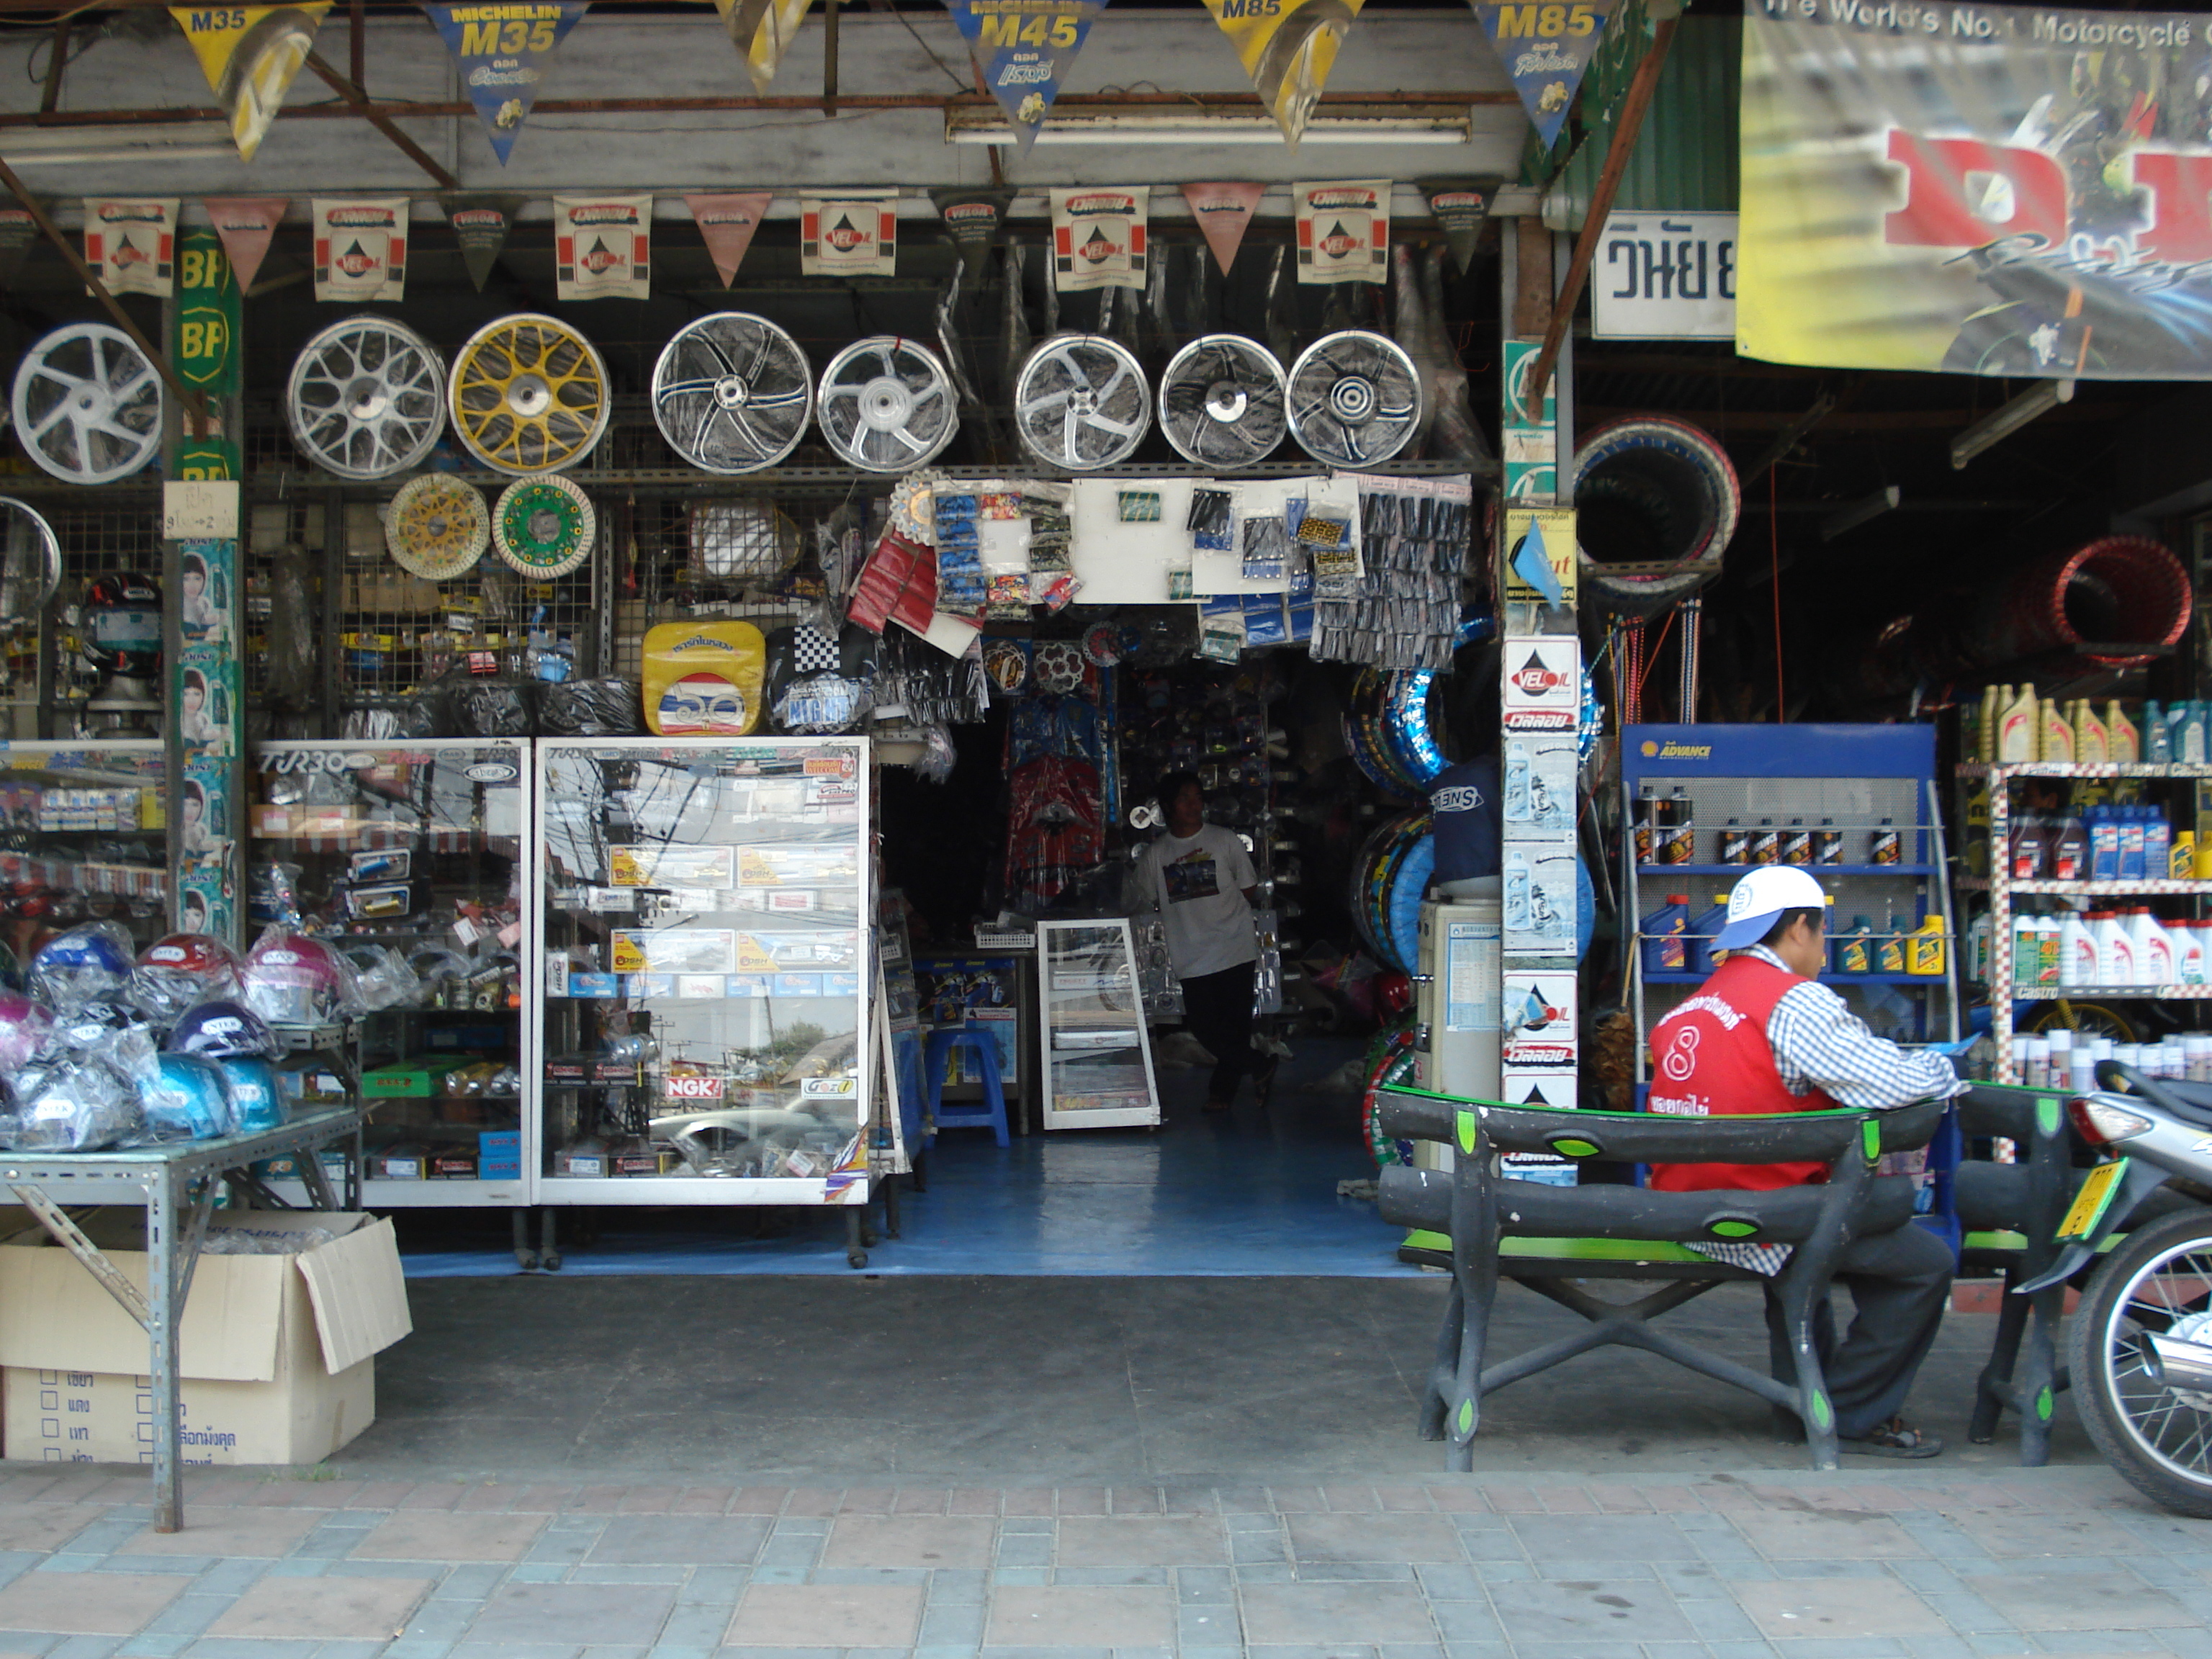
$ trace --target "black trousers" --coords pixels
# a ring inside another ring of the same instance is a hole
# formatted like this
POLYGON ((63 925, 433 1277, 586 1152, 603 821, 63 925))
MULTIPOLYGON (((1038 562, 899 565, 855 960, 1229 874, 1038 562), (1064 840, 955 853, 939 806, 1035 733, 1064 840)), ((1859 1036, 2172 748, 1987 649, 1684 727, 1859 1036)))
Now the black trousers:
MULTIPOLYGON (((1850 1289, 1856 1314, 1839 1346, 1836 1339, 1831 1298, 1815 1310, 1814 1334, 1841 1437, 1859 1438, 1899 1412, 1932 1343, 1948 1302, 1954 1263, 1950 1249, 1936 1235, 1914 1222, 1856 1240, 1845 1249, 1832 1281, 1850 1289)), ((1795 1375, 1788 1335, 1778 1302, 1770 1287, 1765 1304, 1773 1376, 1793 1382, 1795 1375)))
POLYGON ((1256 962, 1248 962, 1215 973, 1183 979, 1182 984, 1186 1027, 1217 1060, 1208 1085, 1208 1100, 1226 1103, 1235 1098, 1240 1079, 1262 1069, 1263 1063, 1251 1046, 1256 962))

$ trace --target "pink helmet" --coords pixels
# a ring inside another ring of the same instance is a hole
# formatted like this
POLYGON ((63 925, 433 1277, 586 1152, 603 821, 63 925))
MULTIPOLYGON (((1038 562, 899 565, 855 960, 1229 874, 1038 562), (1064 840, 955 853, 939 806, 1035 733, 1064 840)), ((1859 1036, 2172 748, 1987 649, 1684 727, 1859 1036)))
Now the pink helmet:
POLYGON ((244 966, 244 1000, 247 1007, 273 1024, 314 1025, 343 1018, 353 1006, 351 974, 343 958, 327 945, 308 937, 270 930, 252 946, 244 966))

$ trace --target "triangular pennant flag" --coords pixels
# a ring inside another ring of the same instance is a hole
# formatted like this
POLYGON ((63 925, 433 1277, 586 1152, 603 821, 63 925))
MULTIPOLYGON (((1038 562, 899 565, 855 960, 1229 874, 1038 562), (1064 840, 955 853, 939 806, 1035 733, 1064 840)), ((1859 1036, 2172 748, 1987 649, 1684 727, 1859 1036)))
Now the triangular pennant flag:
POLYGON ((770 191, 692 193, 684 196, 725 289, 731 285, 758 226, 766 215, 774 196, 770 191))
POLYGON ((319 24, 329 9, 330 0, 307 0, 307 4, 211 8, 173 7, 170 13, 188 39, 210 88, 230 112, 232 136, 241 157, 250 161, 282 106, 296 74, 310 54, 319 24))
POLYGON ((1557 139, 1613 9, 1614 0, 1579 0, 1573 6, 1549 7, 1491 3, 1486 0, 1469 0, 1523 103, 1541 145, 1548 150, 1557 139))
POLYGON ((1297 279, 1301 283, 1326 284, 1351 281, 1382 284, 1388 272, 1391 183, 1384 179, 1294 185, 1292 193, 1296 216, 1297 279))
POLYGON ((1047 117, 1065 76, 1107 0, 1026 0, 1019 6, 1007 6, 1003 0, 945 0, 959 31, 968 43, 977 71, 1006 113, 1020 154, 1026 154, 1047 117))
POLYGON ((1277 120, 1289 143, 1294 149, 1324 88, 1341 40, 1361 9, 1364 0, 1270 0, 1264 6, 1244 0, 1205 0, 1210 13, 1235 47, 1264 105, 1277 120))
POLYGON ((289 204, 287 198, 208 198, 204 204, 234 274, 241 296, 248 291, 289 204))
POLYGON ((0 206, 0 288, 12 287, 31 248, 40 234, 35 217, 22 206, 0 206))
POLYGON ((1487 214, 1503 180, 1496 178, 1436 178, 1416 180, 1444 238, 1452 258, 1463 275, 1470 266, 1487 214))
POLYGON ((1010 189, 934 188, 930 194, 971 278, 979 276, 989 249, 994 243, 1015 193, 1010 189))
POLYGON ((524 199, 518 196, 480 197, 447 193, 439 197, 476 290, 482 293, 508 237, 524 199))
POLYGON ((497 160, 504 166, 539 91, 554 52, 589 9, 584 0, 544 0, 538 3, 471 4, 426 3, 423 8, 455 58, 460 79, 485 128, 497 160))
POLYGON ((811 7, 813 0, 714 0, 732 40, 744 59, 757 94, 765 95, 784 56, 811 7))
POLYGON ((1265 189, 1260 183, 1216 182, 1183 185, 1182 188, 1196 222, 1224 275, 1229 271, 1265 189))

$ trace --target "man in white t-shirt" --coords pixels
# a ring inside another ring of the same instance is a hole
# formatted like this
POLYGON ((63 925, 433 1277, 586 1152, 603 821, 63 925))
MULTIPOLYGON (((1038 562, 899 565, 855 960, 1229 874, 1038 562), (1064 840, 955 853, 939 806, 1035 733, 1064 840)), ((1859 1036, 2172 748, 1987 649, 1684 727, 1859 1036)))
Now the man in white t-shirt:
POLYGON ((1207 1111, 1228 1111, 1241 1078, 1250 1074, 1259 1102, 1266 1105, 1274 1080, 1275 1058, 1255 1052, 1251 1042, 1258 945, 1252 907, 1257 878, 1249 854, 1235 832, 1204 822, 1204 796, 1195 775, 1180 771, 1160 779, 1158 795, 1166 817, 1166 833, 1139 851, 1133 876, 1139 895, 1160 908, 1169 955, 1182 986, 1187 1028, 1216 1059, 1205 1106, 1207 1111))

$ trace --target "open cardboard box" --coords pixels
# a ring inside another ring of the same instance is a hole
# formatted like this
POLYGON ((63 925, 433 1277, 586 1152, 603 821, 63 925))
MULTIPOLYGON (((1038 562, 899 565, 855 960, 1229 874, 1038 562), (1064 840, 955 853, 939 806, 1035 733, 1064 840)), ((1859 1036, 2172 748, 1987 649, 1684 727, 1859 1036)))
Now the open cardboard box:
MULTIPOLYGON (((202 1254, 181 1324, 182 1461, 189 1464, 297 1464, 318 1462, 356 1437, 374 1419, 374 1355, 412 1331, 392 1223, 357 1212, 218 1212, 209 1229, 296 1236, 323 1229, 338 1236, 288 1254, 247 1255, 202 1254)), ((78 1262, 40 1231, 15 1233, 0 1249, 0 1362, 7 1456, 32 1462, 150 1462, 155 1442, 148 1336, 78 1262)), ((82 1224, 126 1278, 143 1290, 149 1282, 143 1211, 106 1210, 82 1224)))

